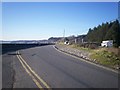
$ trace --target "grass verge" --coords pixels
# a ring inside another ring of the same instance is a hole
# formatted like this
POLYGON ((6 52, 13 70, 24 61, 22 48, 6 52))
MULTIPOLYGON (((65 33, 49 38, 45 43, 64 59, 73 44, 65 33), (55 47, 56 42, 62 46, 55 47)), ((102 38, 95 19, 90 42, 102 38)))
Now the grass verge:
POLYGON ((90 56, 90 58, 94 60, 100 64, 105 65, 103 66, 107 66, 113 68, 118 69, 120 64, 120 57, 114 53, 113 52, 109 52, 108 49, 109 48, 100 48, 96 50, 93 50, 93 51, 90 56))
MULTIPOLYGON (((120 68, 119 65, 120 67, 120 54, 119 56, 120 52, 120 49, 118 48, 101 48, 93 49, 81 47, 78 45, 73 44, 71 45, 64 45, 70 48, 73 48, 84 51, 89 52, 89 58, 92 60, 94 60, 92 61, 100 64, 111 68, 118 69, 120 68)), ((61 45, 63 45, 62 43, 61 45)))

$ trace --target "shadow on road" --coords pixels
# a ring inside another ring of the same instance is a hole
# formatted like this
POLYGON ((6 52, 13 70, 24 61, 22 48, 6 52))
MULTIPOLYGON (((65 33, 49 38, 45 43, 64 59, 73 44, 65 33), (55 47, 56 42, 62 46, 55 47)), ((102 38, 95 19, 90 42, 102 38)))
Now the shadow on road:
POLYGON ((18 55, 18 53, 16 54, 16 52, 15 51, 23 49, 26 49, 35 47, 39 47, 47 45, 54 45, 52 44, 2 44, 2 47, 0 43, 0 55, 2 55, 2 87, 6 89, 9 88, 13 88, 13 87, 15 80, 15 73, 16 73, 14 68, 15 66, 15 64, 13 63, 15 63, 13 58, 12 57, 12 56, 16 55, 15 56, 18 55), (4 56, 3 54, 8 54, 4 56))
MULTIPOLYGON (((10 52, 17 51, 18 50, 30 48, 35 47, 49 45, 54 45, 52 44, 2 44, 2 53, 0 53, 0 54, 4 54, 10 52)), ((12 55, 14 54, 9 54, 12 55)))

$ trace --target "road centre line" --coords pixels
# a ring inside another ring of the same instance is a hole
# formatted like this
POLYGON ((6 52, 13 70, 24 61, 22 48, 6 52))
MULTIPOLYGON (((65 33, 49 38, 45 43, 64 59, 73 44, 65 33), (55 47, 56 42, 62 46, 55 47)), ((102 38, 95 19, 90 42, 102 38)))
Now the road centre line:
POLYGON ((43 85, 44 85, 48 88, 50 88, 46 82, 36 74, 34 70, 31 69, 31 68, 25 61, 21 56, 22 55, 19 55, 22 60, 26 65, 32 73, 36 76, 39 81, 43 83, 43 85))
MULTIPOLYGON (((35 79, 35 76, 48 90, 51 90, 50 87, 42 78, 39 77, 38 75, 35 73, 35 71, 31 69, 31 67, 26 63, 26 61, 22 58, 22 56, 20 55, 19 51, 17 52, 18 55, 17 56, 23 67, 23 66, 27 73, 31 76, 36 85, 41 89, 42 87, 39 82, 35 79), (26 69, 28 68, 29 70, 26 69), (27 66, 25 67, 25 65, 27 66), (31 71, 31 73, 29 71, 31 71), (23 64, 23 63, 25 63, 23 64), (26 64, 24 65, 24 64, 26 64), (31 74, 31 73, 33 73, 31 74), (27 67, 27 68, 26 67, 27 67), (29 73, 30 73, 30 74, 29 73), (32 74, 33 74, 33 75, 32 74), (31 75, 32 75, 32 76, 31 75), (33 75, 34 75, 34 76, 33 75), (34 78, 33 78, 34 77, 34 78)), ((43 90, 43 89, 42 90, 43 90)))
POLYGON ((18 58, 23 67, 29 75, 31 78, 32 76, 32 79, 38 87, 38 88, 42 88, 42 87, 39 83, 29 71, 23 63, 20 58, 18 54, 17 56, 18 58))

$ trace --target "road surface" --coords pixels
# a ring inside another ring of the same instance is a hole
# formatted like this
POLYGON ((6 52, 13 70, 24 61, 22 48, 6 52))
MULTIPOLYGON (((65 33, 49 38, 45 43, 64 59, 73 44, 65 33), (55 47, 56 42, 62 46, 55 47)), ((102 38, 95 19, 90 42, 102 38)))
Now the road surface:
POLYGON ((7 87, 18 88, 63 88, 118 88, 118 74, 114 72, 101 68, 89 63, 82 61, 84 60, 77 59, 75 58, 60 52, 56 50, 53 46, 54 45, 47 45, 49 46, 44 46, 28 48, 10 52, 3 54, 3 88, 7 87))

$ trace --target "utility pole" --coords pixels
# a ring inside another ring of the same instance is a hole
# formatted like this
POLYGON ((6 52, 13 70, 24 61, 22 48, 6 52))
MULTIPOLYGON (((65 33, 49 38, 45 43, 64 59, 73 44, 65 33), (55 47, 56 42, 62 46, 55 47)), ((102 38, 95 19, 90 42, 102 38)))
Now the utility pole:
POLYGON ((63 38, 65 38, 65 30, 64 28, 63 34, 63 38))
POLYGON ((65 30, 64 28, 63 35, 63 41, 65 41, 65 30))

